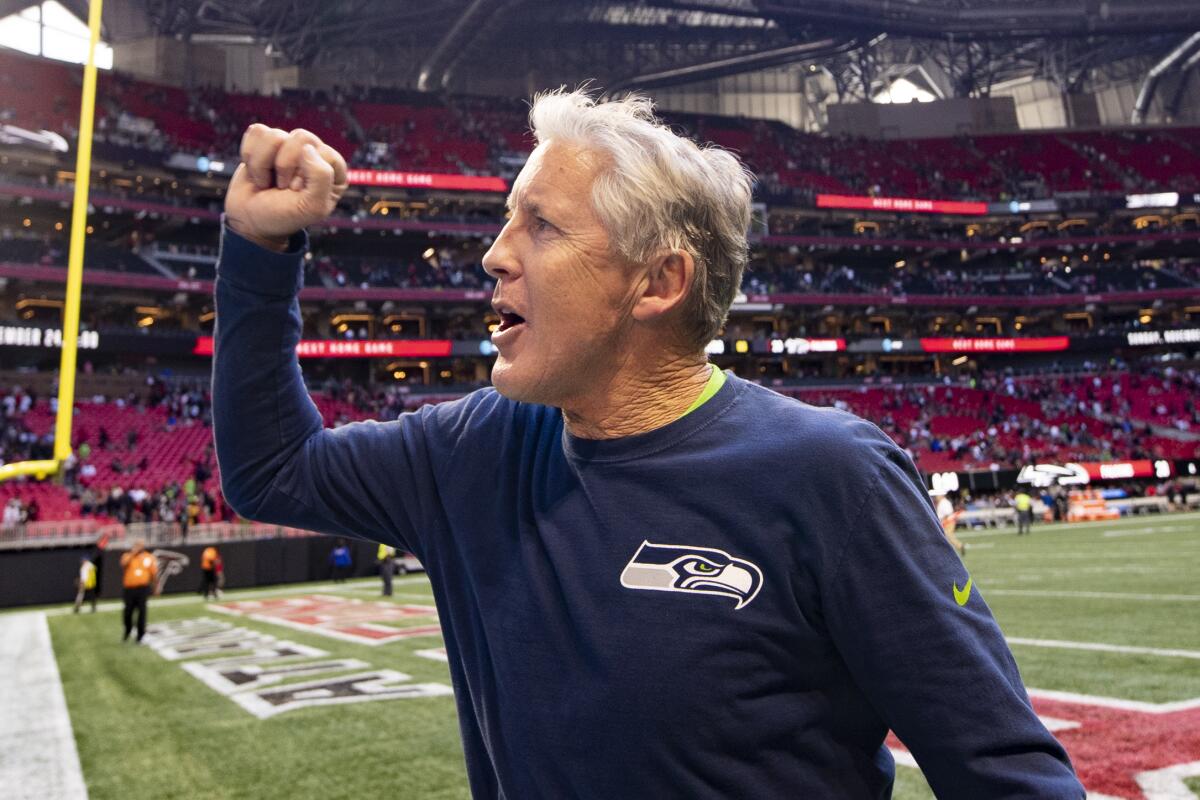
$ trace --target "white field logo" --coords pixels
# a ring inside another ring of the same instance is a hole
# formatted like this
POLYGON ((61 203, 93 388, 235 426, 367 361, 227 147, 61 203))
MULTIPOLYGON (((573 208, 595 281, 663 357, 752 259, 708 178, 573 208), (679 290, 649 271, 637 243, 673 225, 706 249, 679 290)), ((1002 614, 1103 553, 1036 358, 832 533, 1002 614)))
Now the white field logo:
POLYGON ((329 658, 329 652, 208 618, 200 618, 151 625, 143 642, 169 661, 215 656, 220 657, 183 662, 183 669, 261 720, 306 707, 362 702, 452 695, 452 688, 442 683, 412 683, 410 675, 389 669, 372 669, 367 662, 351 658, 329 658), (308 678, 297 683, 295 678, 308 678))

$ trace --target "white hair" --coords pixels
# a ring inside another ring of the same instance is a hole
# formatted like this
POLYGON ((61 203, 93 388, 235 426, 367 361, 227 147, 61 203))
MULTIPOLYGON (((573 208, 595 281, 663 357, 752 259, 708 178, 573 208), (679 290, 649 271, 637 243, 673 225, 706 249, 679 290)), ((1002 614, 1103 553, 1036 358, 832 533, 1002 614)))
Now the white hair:
POLYGON ((646 263, 657 255, 672 250, 686 250, 695 261, 695 273, 684 304, 685 344, 701 350, 720 331, 739 288, 748 256, 747 233, 750 219, 752 175, 733 154, 714 145, 703 146, 676 134, 654 116, 652 100, 638 94, 600 103, 585 90, 568 91, 562 89, 535 96, 530 113, 531 130, 538 144, 560 139, 602 152, 611 158, 608 166, 594 181, 592 203, 619 254, 635 263, 646 263))

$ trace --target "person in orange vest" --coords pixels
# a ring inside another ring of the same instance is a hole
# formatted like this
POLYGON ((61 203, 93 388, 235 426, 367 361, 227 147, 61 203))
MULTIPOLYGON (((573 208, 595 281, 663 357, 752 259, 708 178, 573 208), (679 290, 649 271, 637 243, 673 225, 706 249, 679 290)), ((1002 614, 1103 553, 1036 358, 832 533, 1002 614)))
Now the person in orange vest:
POLYGON ((218 570, 221 560, 218 550, 215 546, 210 545, 203 550, 201 558, 201 567, 203 575, 203 581, 202 590, 205 600, 209 599, 210 591, 214 600, 219 597, 217 580, 218 570))
POLYGON ((133 542, 131 550, 122 555, 120 562, 123 570, 123 590, 124 608, 123 612, 124 630, 123 640, 127 640, 132 632, 134 612, 137 611, 137 642, 141 642, 145 634, 148 598, 152 592, 156 593, 158 572, 157 559, 145 549, 145 540, 138 539, 133 542))

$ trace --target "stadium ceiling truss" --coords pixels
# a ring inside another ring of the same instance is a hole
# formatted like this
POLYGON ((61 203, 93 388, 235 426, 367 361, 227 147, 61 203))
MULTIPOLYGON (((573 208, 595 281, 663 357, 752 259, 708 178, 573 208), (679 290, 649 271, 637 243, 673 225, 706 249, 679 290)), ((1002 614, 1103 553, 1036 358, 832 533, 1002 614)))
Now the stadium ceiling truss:
MULTIPOLYGON (((1169 113, 1200 58, 1200 3, 1195 0, 734 0, 436 0, 432 2, 376 0, 124 0, 138 7, 158 34, 201 42, 259 43, 291 63, 338 71, 360 83, 401 83, 428 91, 460 90, 479 78, 497 75, 561 76, 564 83, 590 75, 605 87, 646 88, 686 84, 773 67, 789 66, 827 77, 824 93, 837 101, 868 101, 901 77, 940 98, 987 95, 997 87, 1032 78, 1048 79, 1064 93, 1083 92, 1114 81, 1137 81, 1142 88, 1141 112, 1160 87, 1169 113), (394 53, 409 54, 398 68, 394 53)), ((73 10, 86 11, 86 0, 60 0, 73 10)), ((0 7, 29 5, 29 0, 0 0, 0 7)))

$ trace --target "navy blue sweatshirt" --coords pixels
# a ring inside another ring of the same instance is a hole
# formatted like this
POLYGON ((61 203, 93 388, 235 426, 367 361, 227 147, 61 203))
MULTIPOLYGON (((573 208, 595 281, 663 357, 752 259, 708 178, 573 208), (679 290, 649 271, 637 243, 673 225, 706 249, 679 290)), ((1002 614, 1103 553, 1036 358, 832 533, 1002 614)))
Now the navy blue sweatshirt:
POLYGON ((874 426, 846 413, 805 405, 730 375, 718 394, 692 413, 648 433, 611 440, 582 440, 567 433, 558 409, 509 401, 490 388, 383 423, 363 422, 327 430, 306 392, 294 348, 301 335, 302 234, 288 254, 269 253, 225 229, 218 270, 213 399, 217 449, 226 499, 243 517, 380 542, 415 552, 428 570, 443 627, 472 793, 476 798, 633 800, 643 798, 886 798, 891 794, 895 766, 883 742, 889 726, 912 751, 938 796, 954 798, 1081 798, 1085 795, 1062 748, 1036 718, 999 628, 976 587, 961 595, 969 574, 945 539, 911 460, 874 426))

